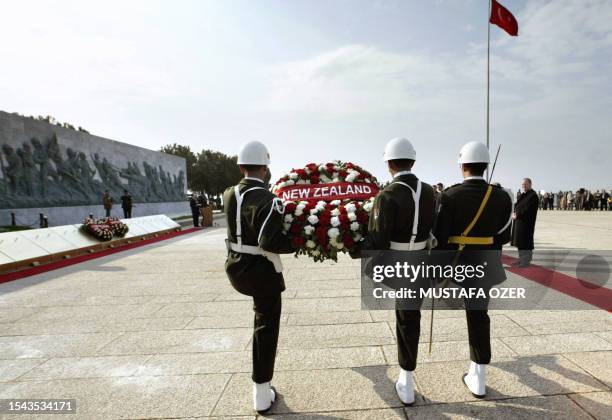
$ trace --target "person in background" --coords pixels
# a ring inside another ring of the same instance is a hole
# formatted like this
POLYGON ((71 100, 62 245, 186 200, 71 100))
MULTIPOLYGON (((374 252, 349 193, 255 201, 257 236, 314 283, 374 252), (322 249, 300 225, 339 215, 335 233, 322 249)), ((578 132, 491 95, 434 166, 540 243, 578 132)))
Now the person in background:
POLYGON ((124 219, 130 219, 132 216, 132 209, 133 205, 132 198, 131 194, 129 193, 127 189, 124 189, 124 193, 121 197, 121 203, 124 216, 124 219))
POLYGON ((110 195, 108 190, 105 190, 104 194, 103 195, 103 205, 106 213, 106 217, 110 217, 113 204, 113 199, 110 195))
POLYGON ((531 263, 534 246, 534 234, 536 218, 538 207, 538 196, 532 188, 532 183, 530 178, 524 178, 522 185, 522 193, 517 200, 512 218, 514 220, 512 232, 512 245, 518 248, 519 258, 513 265, 523 268, 528 267, 531 263))
POLYGON ((191 209, 194 227, 199 227, 199 217, 200 213, 199 210, 199 206, 197 196, 194 192, 190 195, 189 204, 191 209))
POLYGON ((600 211, 607 211, 608 209, 608 202, 610 198, 610 194, 604 189, 603 188, 602 193, 600 199, 600 211))

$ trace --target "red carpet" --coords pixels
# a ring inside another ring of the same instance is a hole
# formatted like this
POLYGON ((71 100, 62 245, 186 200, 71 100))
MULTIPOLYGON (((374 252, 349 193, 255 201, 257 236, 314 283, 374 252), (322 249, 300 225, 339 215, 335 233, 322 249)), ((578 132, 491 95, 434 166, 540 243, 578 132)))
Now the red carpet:
POLYGON ((119 252, 139 247, 164 240, 201 230, 201 228, 191 228, 175 232, 129 244, 122 245, 115 248, 110 248, 91 254, 87 254, 34 267, 6 274, 0 275, 0 283, 8 282, 45 272, 54 270, 86 261, 98 258, 119 252))
MULTIPOLYGON (((580 300, 607 311, 612 312, 612 290, 605 287, 592 287, 590 288, 585 286, 586 281, 543 267, 533 264, 527 268, 509 267, 505 270, 565 294, 574 298, 580 300)), ((509 265, 518 259, 506 255, 502 255, 502 262, 509 265)))

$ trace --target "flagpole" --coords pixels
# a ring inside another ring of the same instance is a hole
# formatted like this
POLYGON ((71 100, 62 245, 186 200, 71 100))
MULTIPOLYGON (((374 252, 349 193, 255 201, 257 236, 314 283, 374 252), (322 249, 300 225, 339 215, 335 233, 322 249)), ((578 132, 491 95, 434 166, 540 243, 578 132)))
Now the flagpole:
MULTIPOLYGON (((491 6, 491 0, 488 0, 489 8, 487 19, 487 92, 486 115, 486 143, 488 150, 489 148, 490 114, 490 59, 490 28, 491 6)), ((487 167, 487 179, 489 171, 487 167)))

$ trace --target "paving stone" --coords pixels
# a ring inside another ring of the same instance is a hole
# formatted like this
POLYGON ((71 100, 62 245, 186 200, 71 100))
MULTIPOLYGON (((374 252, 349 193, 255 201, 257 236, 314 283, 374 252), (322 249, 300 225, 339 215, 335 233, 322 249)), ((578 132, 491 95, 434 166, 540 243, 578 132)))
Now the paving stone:
POLYGON ((98 350, 121 335, 123 333, 93 333, 91 334, 73 334, 51 335, 13 336, 0 337, 0 359, 37 358, 81 356, 93 355, 98 350))
POLYGON ((373 322, 368 311, 348 311, 346 312, 320 312, 298 313, 292 313, 288 315, 287 325, 311 325, 334 324, 348 324, 373 322))
POLYGON ((612 392, 599 392, 585 393, 569 395, 570 398, 597 420, 606 420, 610 419, 610 413, 612 405, 612 392))
MULTIPOLYGON (((225 314, 207 315, 194 317, 184 328, 189 329, 223 328, 252 328, 254 316, 252 309, 248 311, 242 311, 238 313, 232 314, 232 317, 225 314)), ((288 316, 285 314, 281 314, 281 325, 285 324, 288 316)))
POLYGON ((186 376, 151 376, 41 381, 15 382, 0 388, 0 398, 65 398, 69 396, 77 400, 77 414, 79 418, 137 418, 194 417, 210 415, 215 403, 228 380, 230 375, 188 375, 186 376))
POLYGON ((156 354, 150 357, 144 365, 134 374, 138 376, 155 376, 204 374, 213 373, 226 373, 251 372, 251 351, 240 351, 238 352, 185 353, 181 354, 156 354))
POLYGON ((602 319, 604 320, 590 321, 568 321, 529 325, 523 325, 524 329, 535 335, 563 333, 601 332, 604 332, 612 330, 612 319, 602 319))
MULTIPOLYGON (((466 361, 470 361, 469 346, 469 341, 461 341, 433 342, 431 355, 429 352, 429 343, 421 341, 419 345, 417 360, 418 363, 425 363, 460 360, 466 361)), ((499 339, 492 339, 491 342, 493 363, 499 359, 505 359, 517 355, 510 349, 499 339)), ((396 344, 391 346, 383 346, 385 357, 389 364, 396 364, 398 359, 396 344)))
POLYGON ((316 312, 328 312, 351 311, 359 311, 361 308, 361 302, 359 297, 338 297, 336 298, 324 298, 302 299, 293 299, 283 302, 283 312, 287 314, 295 313, 316 312))
POLYGON ((612 343, 604 340, 593 333, 575 333, 571 334, 557 334, 533 336, 527 336, 507 338, 502 338, 502 341, 518 354, 523 355, 554 354, 586 351, 607 350, 612 350, 612 343))
POLYGON ((131 376, 144 366, 145 362, 150 356, 147 355, 143 356, 108 356, 94 357, 62 358, 55 358, 48 360, 44 363, 39 365, 20 378, 20 380, 28 381, 33 380, 45 380, 110 377, 131 376))
POLYGON ((348 348, 330 348, 308 349, 283 349, 279 350, 276 361, 276 370, 296 370, 329 369, 381 365, 386 364, 381 347, 350 347, 348 348))
POLYGON ((25 374, 32 369, 45 361, 44 359, 18 359, 14 360, 0 360, 0 382, 7 382, 12 381, 16 379, 25 374))
POLYGON ((405 419, 404 412, 400 409, 366 409, 368 410, 350 411, 335 411, 314 413, 302 414, 274 414, 262 416, 262 418, 284 419, 291 420, 327 420, 331 419, 364 420, 376 419, 385 420, 405 419))
MULTIPOLYGON (((487 399, 502 399, 512 397, 519 397, 576 393, 603 390, 605 386, 573 363, 561 356, 553 355, 525 357, 494 361, 487 369, 487 399)), ((451 402, 472 401, 476 400, 462 383, 462 376, 467 370, 468 364, 452 362, 419 364, 416 370, 418 381, 424 396, 429 402, 451 402)))
POLYGON ((302 326, 283 326, 280 333, 278 347, 281 348, 311 348, 332 347, 365 346, 391 344, 395 342, 394 338, 386 323, 365 323, 361 324, 324 325, 302 326))
POLYGON ((223 351, 244 350, 252 336, 252 330, 246 329, 214 329, 159 331, 127 332, 117 339, 97 352, 98 355, 177 353, 210 352, 223 351))
POLYGON ((612 359, 612 351, 598 351, 594 352, 588 352, 570 353, 564 354, 564 356, 608 386, 608 387, 612 387, 612 367, 611 363, 612 359))
POLYGON ((495 420, 504 419, 531 419, 535 420, 546 419, 567 420, 590 419, 590 416, 573 403, 565 396, 552 396, 548 397, 538 397, 511 399, 500 401, 490 401, 443 404, 437 404, 407 408, 405 410, 407 417, 424 420, 450 418, 458 420, 463 419, 495 420))

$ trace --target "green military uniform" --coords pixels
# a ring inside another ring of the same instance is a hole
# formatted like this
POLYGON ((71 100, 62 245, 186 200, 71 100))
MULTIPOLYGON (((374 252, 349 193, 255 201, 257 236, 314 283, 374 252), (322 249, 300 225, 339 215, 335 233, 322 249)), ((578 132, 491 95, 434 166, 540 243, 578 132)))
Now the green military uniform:
POLYGON ((228 188, 224 194, 229 249, 225 266, 228 277, 232 285, 238 292, 253 297, 255 314, 253 340, 253 373, 252 378, 255 383, 269 382, 273 375, 281 311, 281 293, 285 288, 280 259, 276 254, 293 252, 290 241, 287 236, 282 233, 283 217, 282 203, 268 190, 263 182, 254 178, 245 178, 235 187, 228 188))
MULTIPOLYGON (((463 183, 448 188, 440 196, 436 206, 437 212, 433 233, 438 241, 438 249, 447 250, 463 250, 459 257, 457 264, 481 264, 486 261, 485 277, 476 287, 488 288, 505 280, 506 276, 500 259, 502 245, 510 241, 510 226, 512 210, 512 201, 508 193, 500 187, 488 184, 484 178, 475 176, 466 178, 463 183), (473 251, 487 251, 482 253, 473 251)), ((488 364, 491 358, 490 337, 490 321, 487 311, 488 300, 475 304, 466 301, 466 312, 471 360, 478 364, 488 364)), ((475 287, 474 283, 466 284, 466 287, 475 287)))
MULTIPOLYGON (((376 198, 371 215, 368 230, 368 235, 360 246, 360 250, 415 250, 424 249, 432 228, 434 216, 434 192, 431 186, 418 180, 416 176, 409 171, 398 172, 393 181, 382 190, 376 198)), ((415 370, 420 331, 420 310, 401 310, 399 300, 396 306, 396 326, 399 364, 406 372, 415 370)))

